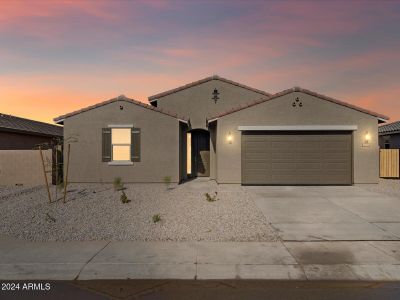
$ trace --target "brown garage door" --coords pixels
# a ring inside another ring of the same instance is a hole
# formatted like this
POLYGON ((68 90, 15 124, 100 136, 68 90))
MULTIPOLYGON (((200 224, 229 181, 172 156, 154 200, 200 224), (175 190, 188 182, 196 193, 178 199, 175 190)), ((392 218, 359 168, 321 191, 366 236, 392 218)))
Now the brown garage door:
POLYGON ((326 185, 331 184, 352 184, 352 132, 242 132, 242 184, 307 184, 311 185, 318 184, 326 185))

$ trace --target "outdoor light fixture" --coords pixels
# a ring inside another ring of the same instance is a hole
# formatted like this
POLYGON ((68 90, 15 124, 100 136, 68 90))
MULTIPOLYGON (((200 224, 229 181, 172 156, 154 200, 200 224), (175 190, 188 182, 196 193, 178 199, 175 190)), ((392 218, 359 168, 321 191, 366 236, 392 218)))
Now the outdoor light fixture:
POLYGON ((233 138, 232 134, 230 131, 227 136, 227 140, 229 144, 232 144, 233 138))
POLYGON ((371 137, 368 131, 367 131, 365 135, 365 144, 369 144, 369 142, 371 138, 371 137))
POLYGON ((218 98, 219 93, 217 89, 215 88, 212 95, 214 96, 212 98, 216 104, 217 100, 219 100, 219 96, 218 98))

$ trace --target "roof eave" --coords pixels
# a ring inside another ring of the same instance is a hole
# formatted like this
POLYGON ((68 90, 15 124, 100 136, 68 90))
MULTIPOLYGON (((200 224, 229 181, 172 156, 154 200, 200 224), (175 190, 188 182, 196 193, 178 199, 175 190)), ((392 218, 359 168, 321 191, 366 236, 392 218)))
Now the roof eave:
POLYGON ((265 96, 271 96, 271 94, 265 91, 260 90, 228 79, 221 77, 217 75, 214 75, 183 85, 179 87, 162 92, 148 97, 148 102, 153 102, 159 100, 159 99, 172 94, 192 87, 198 85, 205 83, 212 80, 217 80, 247 89, 257 93, 262 94, 265 96))
POLYGON ((64 118, 61 119, 55 118, 53 120, 56 124, 60 124, 63 125, 64 119, 64 118))

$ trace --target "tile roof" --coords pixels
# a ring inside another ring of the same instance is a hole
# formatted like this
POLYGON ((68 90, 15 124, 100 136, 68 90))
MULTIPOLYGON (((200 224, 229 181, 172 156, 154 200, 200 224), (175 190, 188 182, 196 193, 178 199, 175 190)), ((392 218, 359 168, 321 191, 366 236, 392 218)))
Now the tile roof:
POLYGON ((149 97, 148 98, 150 102, 156 100, 160 98, 177 92, 182 90, 187 89, 200 84, 213 80, 218 80, 227 83, 253 91, 262 94, 266 96, 269 96, 270 94, 264 91, 260 90, 241 84, 221 77, 217 75, 213 75, 197 81, 178 87, 149 97))
POLYGON ((302 92, 334 103, 368 114, 376 117, 385 121, 390 119, 386 116, 348 103, 314 92, 309 90, 298 87, 293 88, 289 89, 279 92, 268 97, 265 97, 248 103, 243 105, 238 106, 214 116, 207 118, 210 121, 217 119, 224 116, 256 105, 294 92, 302 92))
POLYGON ((400 121, 399 121, 388 124, 384 125, 383 125, 378 128, 379 134, 394 133, 400 133, 400 121))
POLYGON ((176 114, 165 110, 160 108, 155 107, 133 99, 128 98, 124 95, 120 95, 120 96, 87 107, 64 115, 62 115, 53 119, 55 122, 61 124, 65 118, 67 118, 99 107, 118 101, 123 101, 140 106, 144 108, 148 109, 167 115, 184 121, 188 121, 188 119, 184 117, 180 117, 176 114))
POLYGON ((58 136, 63 136, 63 127, 55 125, 27 119, 5 114, 0 113, 0 130, 6 130, 23 132, 28 133, 33 133, 41 135, 58 136))

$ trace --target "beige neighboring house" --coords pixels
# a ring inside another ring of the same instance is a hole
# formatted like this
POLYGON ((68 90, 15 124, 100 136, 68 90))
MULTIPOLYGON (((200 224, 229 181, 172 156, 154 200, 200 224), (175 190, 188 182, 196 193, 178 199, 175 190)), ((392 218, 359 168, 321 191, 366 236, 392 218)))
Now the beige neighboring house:
POLYGON ((55 118, 55 122, 64 125, 64 140, 76 140, 71 145, 69 182, 110 182, 116 177, 121 177, 124 182, 162 182, 165 176, 170 176, 173 182, 181 182, 192 177, 204 176, 222 183, 234 183, 250 185, 350 185, 356 183, 377 183, 379 174, 378 124, 386 122, 389 117, 298 87, 274 94, 268 93, 215 75, 150 97, 150 105, 122 96, 55 118))

